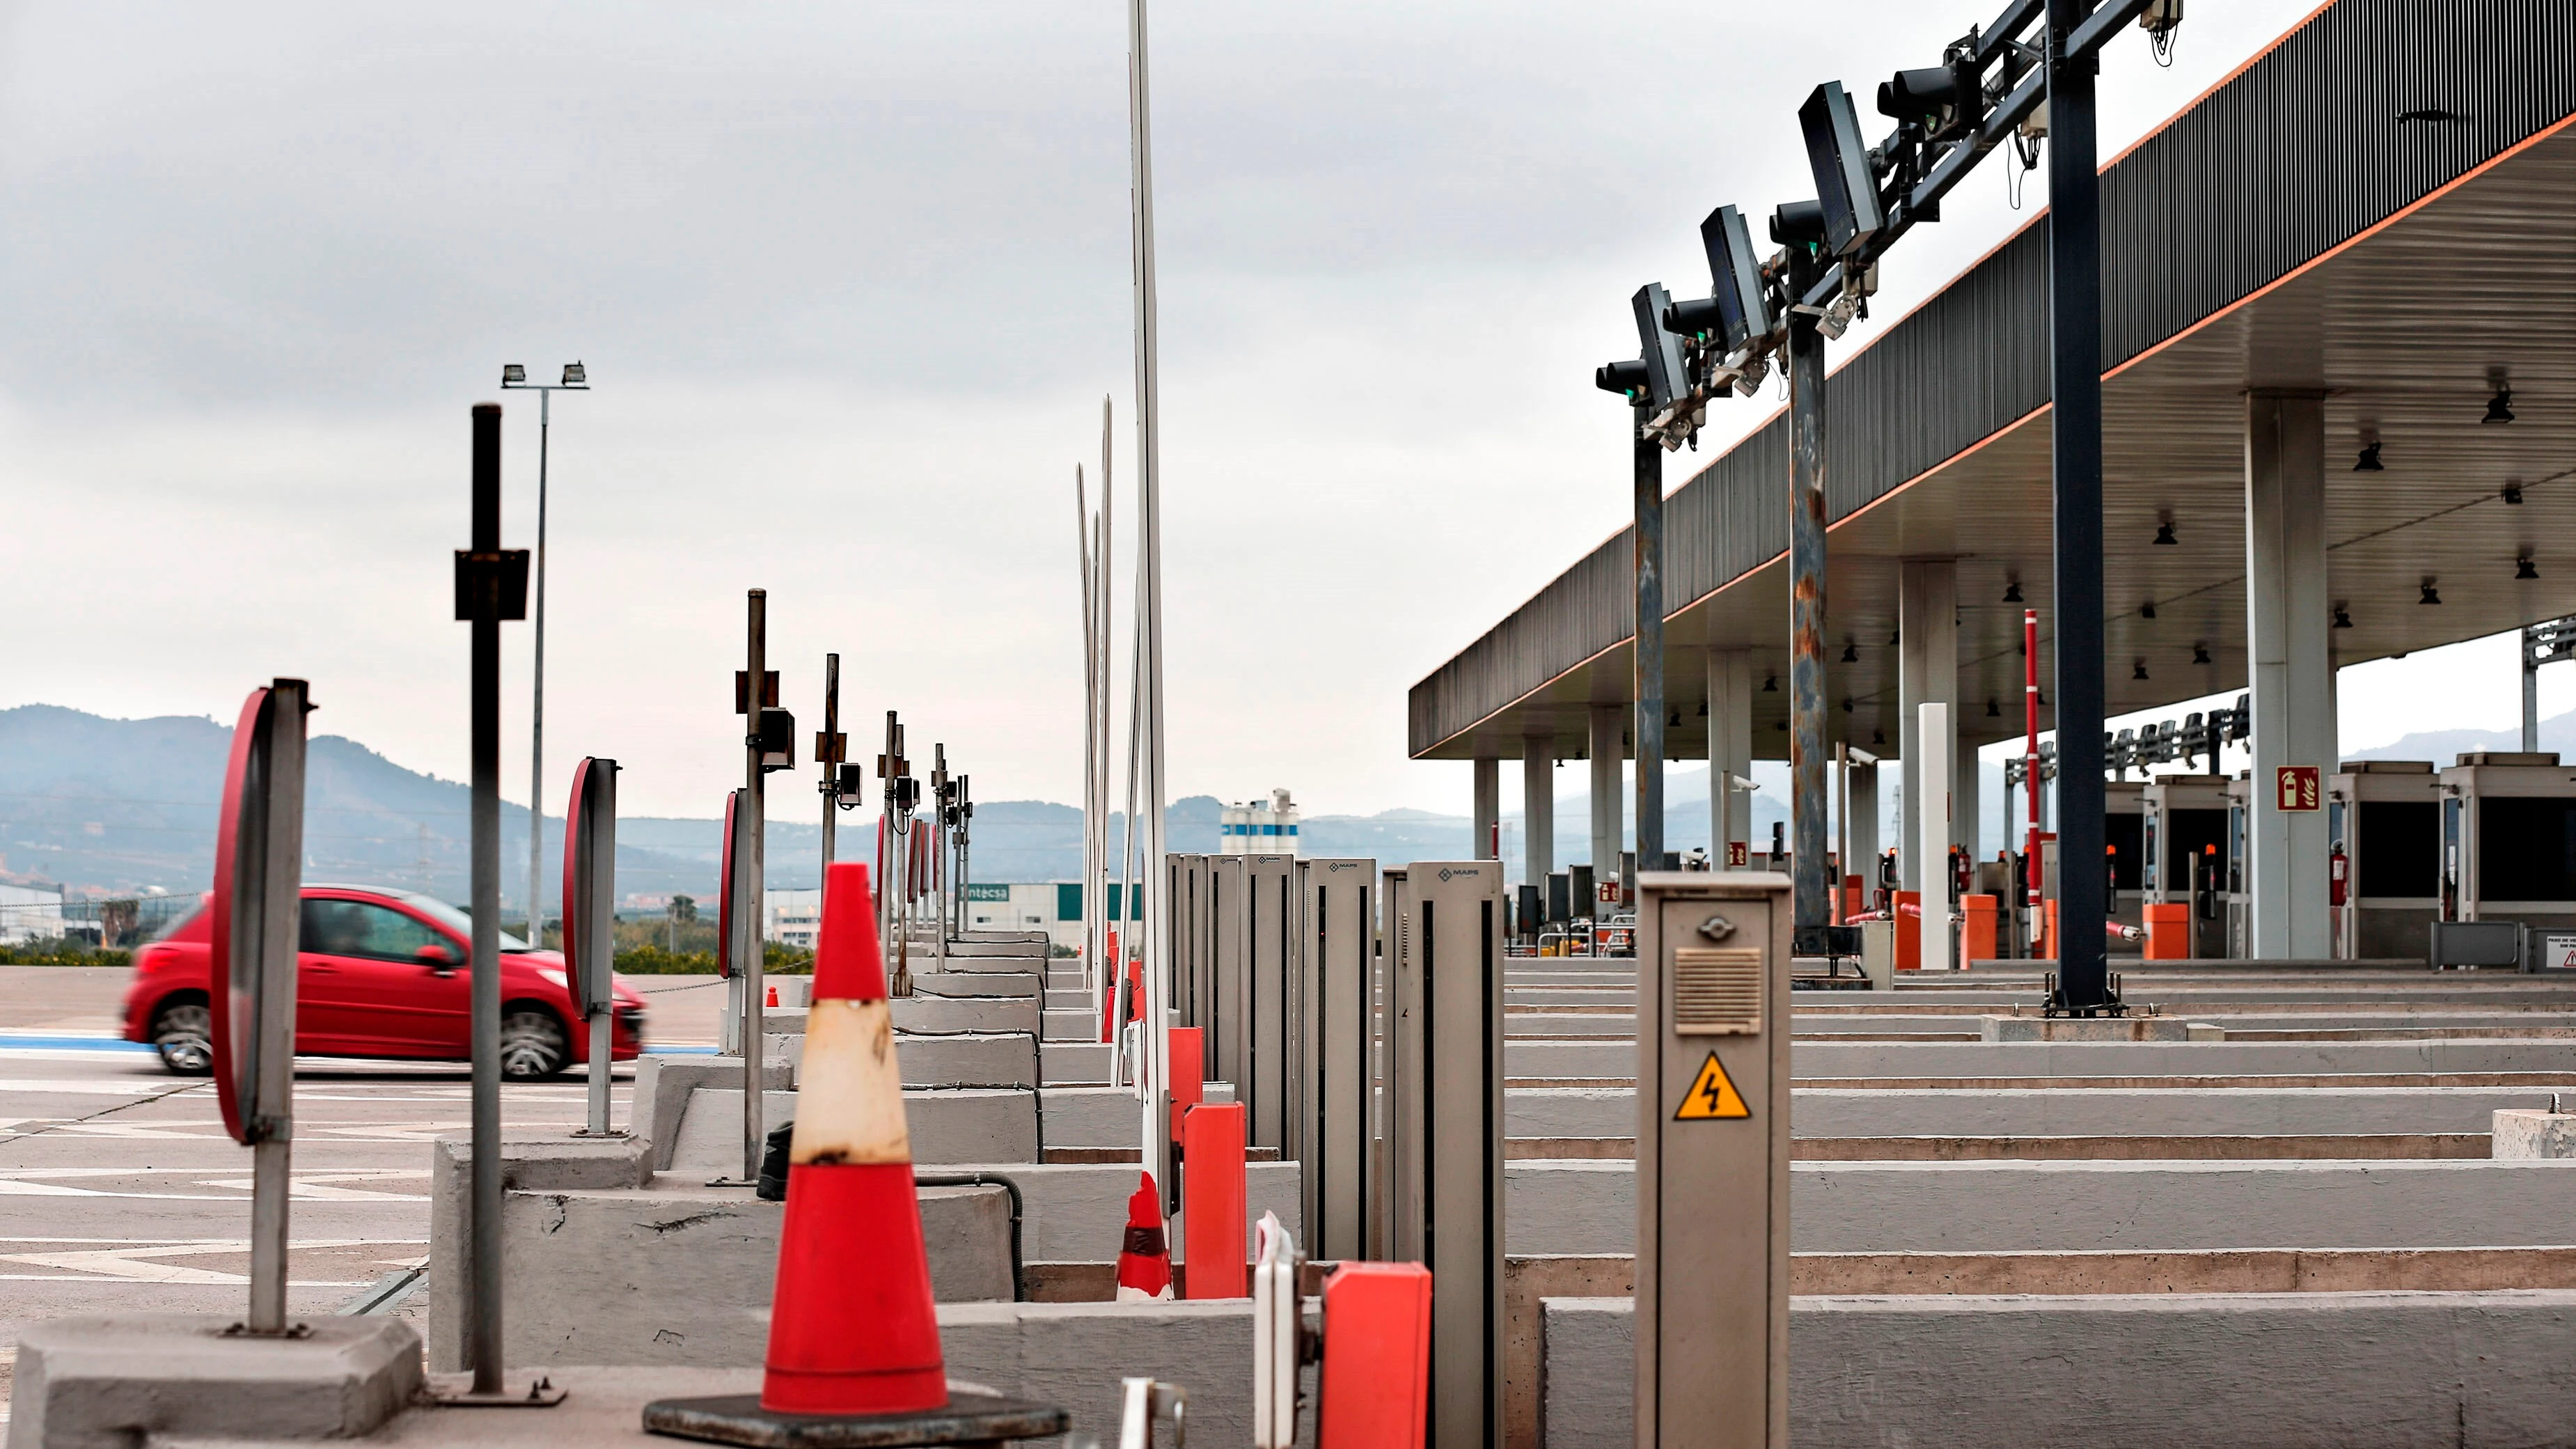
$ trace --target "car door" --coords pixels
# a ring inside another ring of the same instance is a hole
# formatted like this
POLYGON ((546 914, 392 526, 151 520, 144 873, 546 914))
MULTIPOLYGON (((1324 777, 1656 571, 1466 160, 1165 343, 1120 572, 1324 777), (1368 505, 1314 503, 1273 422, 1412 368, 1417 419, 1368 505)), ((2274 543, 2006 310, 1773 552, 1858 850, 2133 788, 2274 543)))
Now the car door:
POLYGON ((299 926, 299 980, 296 1033, 299 1053, 347 1053, 373 1050, 372 1031, 362 1007, 366 962, 354 953, 366 927, 357 901, 309 894, 302 899, 299 926))
POLYGON ((321 928, 319 962, 326 970, 316 977, 324 1015, 356 1049, 380 1056, 451 1057, 464 1055, 468 986, 460 946, 434 925, 381 900, 350 897, 307 901, 306 929, 321 928))

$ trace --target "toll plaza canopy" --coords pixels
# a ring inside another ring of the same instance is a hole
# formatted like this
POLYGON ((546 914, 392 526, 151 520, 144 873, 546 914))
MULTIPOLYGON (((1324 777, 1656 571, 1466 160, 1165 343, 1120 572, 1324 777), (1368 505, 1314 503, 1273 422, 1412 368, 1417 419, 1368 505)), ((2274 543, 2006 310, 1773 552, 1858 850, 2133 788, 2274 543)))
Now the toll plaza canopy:
MULTIPOLYGON (((2120 715, 2247 684, 2249 395, 2322 398, 2330 659, 2336 667, 2481 636, 2576 610, 2576 23, 2567 0, 2340 0, 2323 7, 2102 171, 2107 713, 2120 715), (2486 423, 2499 387, 2510 388, 2511 423, 2486 423), (2382 471, 2354 470, 2366 439, 2379 440, 2382 471)), ((2047 229, 2037 216, 1913 312, 1840 361, 1826 387, 1828 731, 1863 747, 1897 740, 1899 560, 1955 560, 1958 725, 1962 747, 2020 734, 2022 596, 2041 611, 2043 690, 2051 670, 2047 229)), ((1784 408, 1670 495, 1666 505, 1667 693, 1674 756, 1706 754, 1704 648, 1750 649, 1752 677, 1782 681, 1751 693, 1753 755, 1786 756, 1789 618, 1787 416, 1784 408)), ((1408 746, 1412 758, 1518 757, 1528 735, 1581 738, 1588 706, 1630 701, 1634 593, 1630 532, 1624 528, 1410 690, 1408 746)), ((1625 489, 1628 453, 1605 456, 1599 487, 1625 489)))

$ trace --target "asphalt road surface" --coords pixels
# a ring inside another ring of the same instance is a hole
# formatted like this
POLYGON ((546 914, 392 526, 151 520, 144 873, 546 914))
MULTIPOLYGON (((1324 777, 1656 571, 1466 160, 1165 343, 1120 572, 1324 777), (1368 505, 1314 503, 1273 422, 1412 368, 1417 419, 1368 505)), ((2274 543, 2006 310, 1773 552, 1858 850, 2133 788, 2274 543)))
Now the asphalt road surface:
MULTIPOLYGON (((105 968, 0 967, 0 1350, 10 1362, 25 1324, 62 1315, 174 1312, 239 1315, 247 1307, 250 1152, 226 1136, 211 1081, 167 1075, 148 1049, 114 1040, 125 971, 105 968)), ((421 1263, 429 1250, 428 1143, 468 1132, 470 1080, 464 1064, 415 1064, 311 1058, 298 1059, 289 1260, 290 1311, 327 1315, 421 1263)), ((638 977, 629 981, 648 996, 647 1042, 655 1048, 709 1049, 724 993, 711 977, 638 977)), ((503 1087, 506 1126, 571 1129, 584 1122, 587 1089, 579 1070, 560 1081, 503 1087)), ((614 1073, 613 1122, 627 1122, 630 1066, 614 1073)), ((416 1317, 425 1309, 416 1291, 394 1311, 416 1317)), ((9 1362, 0 1362, 0 1413, 4 1413, 9 1362)))

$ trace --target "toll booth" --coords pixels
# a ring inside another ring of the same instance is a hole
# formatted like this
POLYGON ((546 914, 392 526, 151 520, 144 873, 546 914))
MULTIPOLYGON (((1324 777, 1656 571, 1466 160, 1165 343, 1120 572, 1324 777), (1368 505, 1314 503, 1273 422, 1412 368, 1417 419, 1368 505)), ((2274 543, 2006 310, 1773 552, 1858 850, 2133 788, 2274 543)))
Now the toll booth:
POLYGON ((2424 953, 2429 926, 2441 916, 2442 787, 2431 761, 2348 761, 2326 784, 2334 954, 2337 959, 2412 958, 2424 953))
POLYGON ((2105 840, 2109 853, 2107 902, 2113 922, 2130 926, 2143 926, 2144 796, 2146 781, 2120 781, 2105 782, 2105 840))
POLYGON ((1283 1151, 1300 1163, 1304 1234, 1309 1257, 1323 1261, 1368 1258, 1367 1228, 1372 1176, 1371 1110, 1375 1097, 1372 1057, 1375 1029, 1376 863, 1363 859, 1308 859, 1295 862, 1299 912, 1295 933, 1297 1051, 1289 1100, 1293 1103, 1291 1140, 1283 1151))
POLYGON ((2224 776, 2176 773, 2156 777, 2141 787, 2140 895, 2147 904, 2190 903, 2193 923, 2190 955, 2197 960, 2233 957, 2233 894, 2228 887, 2230 867, 2236 859, 2242 826, 2231 823, 2232 780, 2224 776))
POLYGON ((1699 1449, 1785 1449, 1788 1444, 1791 1102, 1791 882, 1770 873, 1653 873, 1640 877, 1636 1169, 1635 1421, 1639 1446, 1699 1449))
POLYGON ((1294 923, 1298 915, 1294 856, 1258 853, 1241 857, 1245 948, 1245 993, 1239 1014, 1243 1077, 1237 1080, 1237 1100, 1247 1104, 1247 1133, 1250 1146, 1283 1149, 1288 1129, 1286 1106, 1293 1035, 1290 1029, 1290 966, 1294 923))
POLYGON ((2557 753, 2471 752, 2459 755, 2455 767, 2441 771, 2442 919, 2454 921, 2506 920, 2525 926, 2531 951, 2549 951, 2549 936, 2576 936, 2576 772, 2559 765, 2557 753))
POLYGON ((1502 1425, 1504 967, 1502 866, 1498 861, 1413 862, 1389 902, 1396 912, 1387 1010, 1389 1259, 1420 1261, 1432 1270, 1431 1383, 1427 1449, 1482 1449, 1500 1441, 1502 1425))

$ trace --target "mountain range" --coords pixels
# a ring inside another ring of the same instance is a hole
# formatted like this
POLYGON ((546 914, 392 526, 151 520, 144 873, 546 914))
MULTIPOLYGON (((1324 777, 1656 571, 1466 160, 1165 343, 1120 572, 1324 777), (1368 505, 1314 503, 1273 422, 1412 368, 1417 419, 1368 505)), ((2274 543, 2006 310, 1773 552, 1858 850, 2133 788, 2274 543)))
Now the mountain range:
MULTIPOLYGON (((228 727, 202 716, 119 720, 41 703, 0 711, 0 881, 64 885, 87 895, 202 891, 210 878, 215 817, 230 739, 228 727)), ((324 735, 308 742, 306 879, 408 887, 457 901, 466 895, 468 786, 405 768, 346 737, 324 735)), ((1080 873, 1081 816, 1075 807, 1037 800, 977 802, 971 863, 975 879, 999 882, 1071 879, 1080 873)), ((722 827, 716 819, 624 817, 619 820, 618 880, 621 896, 712 895, 720 860, 722 827)), ((1470 855, 1470 821, 1462 816, 1398 808, 1371 815, 1316 815, 1302 820, 1302 851, 1309 856, 1369 856, 1387 864, 1470 855)), ((2428 759, 2447 766, 2462 751, 2518 748, 2518 731, 2450 730, 2409 735, 2385 746, 2348 752, 2351 758, 2428 759)), ((1678 764, 1667 772, 1667 845, 1678 852, 1708 845, 1707 770, 1678 764)), ((812 821, 771 819, 766 840, 771 883, 780 889, 814 885, 820 828, 812 821)), ((1222 803, 1200 794, 1175 801, 1166 812, 1168 849, 1181 852, 1215 852, 1222 803)), ((1555 808, 1558 867, 1589 856, 1588 801, 1583 793, 1559 793, 1555 808)), ((504 902, 518 910, 527 852, 528 811, 503 803, 504 902)), ((1752 811, 1757 849, 1785 813, 1785 766, 1762 761, 1752 811)), ((842 857, 870 855, 875 814, 862 809, 844 817, 842 857)), ((2540 745, 2576 757, 2576 712, 2543 721, 2540 745)), ((548 816, 544 832, 549 908, 560 872, 561 819, 548 816)), ((1523 845, 1520 816, 1503 818, 1503 857, 1517 875, 1523 845)), ((1112 818, 1112 850, 1119 848, 1123 821, 1112 818)), ((2000 773, 1988 771, 1988 791, 2000 790, 2000 773)), ((1579 764, 1560 770, 1580 781, 1579 764)))

